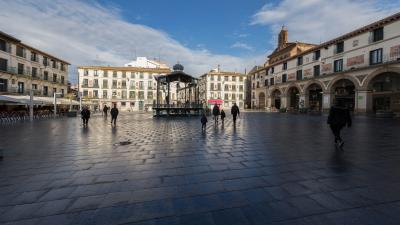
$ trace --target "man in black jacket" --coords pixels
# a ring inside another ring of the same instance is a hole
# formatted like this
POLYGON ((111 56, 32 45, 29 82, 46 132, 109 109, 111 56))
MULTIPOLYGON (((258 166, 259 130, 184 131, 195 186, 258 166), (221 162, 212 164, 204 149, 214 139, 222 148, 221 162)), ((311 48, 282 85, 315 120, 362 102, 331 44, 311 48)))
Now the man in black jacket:
POLYGON ((116 125, 116 120, 119 113, 118 109, 117 108, 115 103, 114 106, 111 110, 110 112, 111 116, 111 123, 115 123, 113 124, 116 125))
POLYGON ((234 126, 235 124, 236 126, 236 120, 238 115, 240 115, 239 107, 235 104, 237 103, 233 103, 233 106, 231 108, 231 113, 233 117, 234 126))
POLYGON ((337 100, 335 101, 335 105, 331 107, 329 114, 327 123, 329 124, 332 131, 335 137, 335 144, 341 148, 342 146, 343 148, 344 143, 340 135, 342 128, 346 126, 351 127, 352 123, 352 121, 349 109, 347 108, 342 100, 337 100))

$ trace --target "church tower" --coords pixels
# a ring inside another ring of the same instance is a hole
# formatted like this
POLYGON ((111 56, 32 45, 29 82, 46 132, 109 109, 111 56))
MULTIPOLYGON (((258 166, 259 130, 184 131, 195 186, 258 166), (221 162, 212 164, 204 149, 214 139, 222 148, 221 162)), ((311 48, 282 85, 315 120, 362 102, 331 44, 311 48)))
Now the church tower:
POLYGON ((278 39, 278 49, 282 49, 288 42, 288 31, 286 27, 284 26, 282 26, 282 28, 279 34, 278 39))

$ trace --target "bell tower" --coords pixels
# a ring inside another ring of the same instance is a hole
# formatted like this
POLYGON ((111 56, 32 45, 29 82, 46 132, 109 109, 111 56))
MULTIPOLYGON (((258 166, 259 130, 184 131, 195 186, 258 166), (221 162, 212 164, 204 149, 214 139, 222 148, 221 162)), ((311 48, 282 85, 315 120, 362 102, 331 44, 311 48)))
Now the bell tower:
POLYGON ((283 25, 278 37, 278 48, 280 49, 284 47, 284 45, 288 43, 288 32, 287 28, 283 25))

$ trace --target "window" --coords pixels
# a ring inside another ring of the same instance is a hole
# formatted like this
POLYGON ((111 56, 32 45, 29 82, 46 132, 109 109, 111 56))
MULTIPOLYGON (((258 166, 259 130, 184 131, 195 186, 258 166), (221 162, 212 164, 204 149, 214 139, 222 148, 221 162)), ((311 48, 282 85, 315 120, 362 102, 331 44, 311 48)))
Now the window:
POLYGON ((320 50, 316 50, 314 53, 314 60, 319 60, 320 58, 320 50))
POLYGON ((242 82, 243 81, 243 77, 241 76, 240 75, 239 81, 242 82))
POLYGON ((113 78, 117 78, 117 71, 113 71, 113 78))
POLYGON ((344 51, 344 42, 342 42, 344 41, 340 42, 336 44, 336 54, 341 53, 344 51))
MULTIPOLYGON (((61 67, 61 71, 65 71, 65 64, 61 63, 60 65, 61 67)), ((97 76, 97 72, 96 70, 96 74, 97 76)))
POLYGON ((82 83, 83 87, 88 87, 88 79, 83 79, 83 85, 82 83))
POLYGON ((339 72, 343 71, 343 59, 338 59, 340 60, 335 60, 334 63, 334 72, 339 72))
POLYGON ((103 77, 108 77, 108 71, 104 71, 103 73, 103 77))
POLYGON ((93 87, 95 88, 99 88, 99 84, 98 79, 94 79, 94 82, 93 87))
POLYGON ((7 92, 8 80, 6 79, 1 79, 0 77, 0 92, 7 92))
POLYGON ((139 89, 144 89, 144 83, 145 82, 141 81, 139 83, 139 89))
POLYGON ((282 70, 287 70, 287 62, 284 62, 282 68, 282 70))
POLYGON ((18 63, 18 74, 24 74, 24 65, 20 63, 18 63))
POLYGON ((18 82, 18 93, 24 93, 24 83, 22 82, 18 82))
POLYGON ((258 80, 257 83, 256 87, 259 88, 260 87, 259 82, 258 80))
POLYGON ((210 86, 210 90, 214 90, 215 89, 214 84, 215 83, 211 83, 210 86))
POLYGON ((16 55, 20 57, 24 57, 25 55, 25 51, 23 47, 19 46, 17 46, 16 51, 16 55))
POLYGON ((222 76, 218 75, 217 80, 220 81, 221 81, 221 77, 222 76))
POLYGON ((236 77, 234 75, 232 78, 232 81, 236 81, 236 77))
POLYGON ((153 85, 152 81, 148 81, 148 89, 152 89, 153 88, 152 85, 153 85))
POLYGON ((32 90, 37 90, 38 89, 38 85, 36 84, 32 84, 32 90))
POLYGON ((214 76, 212 74, 210 77, 210 81, 214 81, 214 76))
POLYGON ((274 67, 270 67, 272 68, 269 70, 271 70, 271 74, 275 73, 274 72, 274 67))
POLYGON ((224 80, 227 81, 229 80, 229 77, 228 76, 224 76, 224 80))
POLYGON ((382 57, 383 49, 381 48, 379 49, 375 49, 377 50, 370 51, 370 65, 373 65, 382 63, 382 57))
POLYGON ((126 107, 126 102, 121 102, 121 106, 126 107))
POLYGON ((143 79, 144 78, 144 74, 142 73, 140 73, 139 76, 140 79, 143 79))
POLYGON ((267 86, 268 86, 268 79, 267 79, 264 81, 264 85, 267 86))
POLYGON ((104 79, 103 82, 102 87, 105 89, 109 88, 108 87, 108 80, 104 79))
POLYGON ((53 82, 57 82, 57 74, 53 74, 53 82))
POLYGON ((48 86, 43 86, 43 95, 46 96, 48 95, 48 86))
POLYGON ((136 94, 135 91, 130 91, 129 94, 129 98, 131 99, 135 99, 136 98, 136 94))
POLYGON ((147 99, 153 99, 153 92, 152 91, 148 91, 147 95, 147 99))
POLYGON ((236 91, 236 85, 232 85, 232 91, 236 91))
POLYGON ((139 99, 142 100, 144 99, 144 92, 143 91, 139 91, 139 99))
POLYGON ((282 83, 286 83, 287 81, 287 74, 283 74, 282 77, 282 83))
POLYGON ((31 61, 37 62, 38 60, 37 54, 35 52, 31 52, 31 61))
POLYGON ((126 81, 124 79, 122 82, 122 88, 126 88, 126 81))
POLYGON ((314 71, 313 75, 314 73, 314 77, 316 77, 320 75, 320 65, 315 65, 313 68, 313 73, 314 71))
POLYGON ((229 96, 226 92, 224 95, 224 100, 228 100, 229 98, 229 96))
POLYGON ((55 60, 51 60, 52 62, 52 68, 57 68, 57 62, 55 60))
POLYGON ((6 41, 0 39, 0 50, 3 51, 7 51, 7 46, 6 48, 7 44, 6 46, 6 41))
POLYGON ((243 85, 239 85, 239 91, 243 91, 243 85))
POLYGON ((98 90, 93 90, 93 96, 94 98, 98 98, 98 90))
POLYGON ((31 73, 32 77, 37 77, 37 68, 33 67, 32 68, 32 75, 31 73))
POLYGON ((229 89, 227 84, 225 84, 224 87, 224 91, 228 91, 229 89))
POLYGON ((132 71, 131 73, 131 77, 130 75, 131 79, 135 79, 136 78, 134 73, 132 71))
POLYGON ((125 90, 124 89, 121 93, 121 97, 122 99, 126 99, 127 97, 127 91, 125 90))
POLYGON ((117 80, 113 80, 112 83, 112 88, 117 88, 117 80))
POLYGON ((299 66, 303 64, 303 57, 301 56, 300 55, 297 59, 297 65, 299 66))
POLYGON ((124 70, 122 73, 122 78, 126 78, 126 72, 124 70))
POLYGON ((47 57, 43 57, 43 64, 44 66, 48 66, 48 58, 47 57))
POLYGON ((235 100, 236 100, 236 94, 234 93, 232 93, 232 98, 230 99, 235 100))
POLYGON ((221 91, 222 87, 221 89, 221 83, 218 83, 217 86, 217 90, 220 91, 221 91))
POLYGON ((94 75, 94 76, 98 76, 98 71, 96 70, 93 71, 94 75))
POLYGON ((44 71, 43 78, 44 80, 48 80, 48 71, 44 71))
POLYGON ((296 80, 302 80, 303 76, 302 78, 302 70, 297 70, 296 75, 296 80))
POLYGON ((375 29, 373 31, 373 42, 379 41, 384 39, 384 32, 383 27, 375 29))
POLYGON ((103 95, 102 95, 104 99, 108 98, 108 92, 105 90, 103 90, 103 95))
POLYGON ((270 85, 274 85, 274 78, 270 78, 270 85))
POLYGON ((0 71, 7 71, 8 64, 8 60, 6 59, 0 58, 0 71))
POLYGON ((61 89, 61 97, 64 97, 64 89, 61 89))
POLYGON ((243 94, 239 94, 239 100, 243 100, 243 94))
POLYGON ((64 76, 61 76, 61 83, 64 84, 64 76))

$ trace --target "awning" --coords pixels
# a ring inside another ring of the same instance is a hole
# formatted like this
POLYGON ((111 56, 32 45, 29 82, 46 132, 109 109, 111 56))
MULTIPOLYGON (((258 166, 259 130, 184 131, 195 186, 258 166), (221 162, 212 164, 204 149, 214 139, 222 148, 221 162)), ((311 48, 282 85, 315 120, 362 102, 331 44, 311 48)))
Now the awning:
MULTIPOLYGON (((0 95, 0 102, 18 104, 25 105, 30 104, 30 96, 26 95, 0 95)), ((53 105, 55 100, 51 97, 40 97, 34 96, 33 99, 33 104, 36 105, 53 105)), ((64 98, 57 98, 57 105, 79 105, 79 102, 77 101, 64 98)))
POLYGON ((209 99, 208 102, 208 104, 215 104, 220 105, 224 102, 223 101, 222 99, 209 99))

